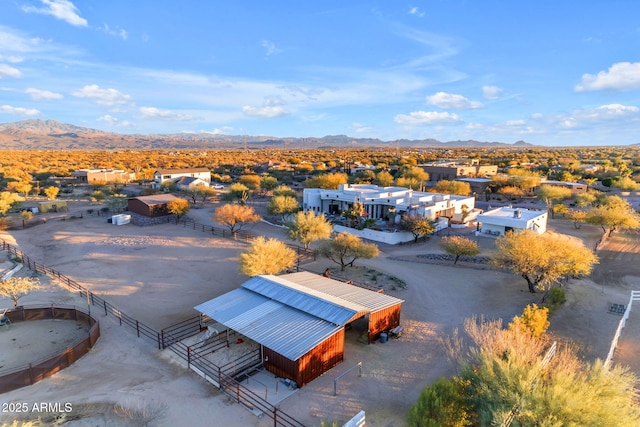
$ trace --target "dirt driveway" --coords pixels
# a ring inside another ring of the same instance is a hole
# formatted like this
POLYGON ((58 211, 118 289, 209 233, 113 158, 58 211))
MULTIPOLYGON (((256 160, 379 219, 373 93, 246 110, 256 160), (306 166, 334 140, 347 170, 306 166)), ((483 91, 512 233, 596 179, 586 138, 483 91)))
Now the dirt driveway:
MULTIPOLYGON (((508 320, 520 313, 525 305, 540 300, 541 295, 527 293, 525 282, 517 276, 488 269, 438 265, 397 260, 404 257, 439 251, 436 237, 429 242, 397 247, 383 247, 379 258, 355 263, 396 276, 407 283, 407 289, 388 292, 404 301, 402 312, 403 336, 383 344, 364 345, 347 333, 345 362, 282 402, 280 408, 306 424, 316 426, 323 421, 343 423, 360 410, 365 410, 369 426, 406 426, 406 412, 422 389, 439 377, 455 374, 457 366, 447 358, 442 342, 468 317, 475 315, 508 320), (360 361, 364 365, 362 378, 353 372, 341 378, 334 397, 334 379, 360 361)), ((237 272, 237 255, 245 244, 208 236, 201 232, 169 224, 144 228, 107 224, 104 217, 86 217, 78 220, 52 222, 27 230, 18 230, 2 238, 13 241, 31 257, 62 272, 97 293, 128 314, 158 329, 196 314, 192 306, 238 287, 246 278, 237 272)), ((55 376, 30 387, 0 396, 0 401, 70 400, 78 405, 118 402, 154 413, 150 425, 211 425, 213 417, 229 426, 270 425, 227 399, 195 375, 156 359, 154 346, 116 325, 113 318, 103 318, 103 337, 94 350, 75 365, 55 376)), ((586 346, 585 357, 605 357, 618 317, 606 314, 607 301, 628 299, 628 286, 617 283, 603 284, 581 279, 567 284, 568 302, 552 319, 551 330, 561 336, 575 338, 586 346)), ((24 298, 23 304, 52 299, 72 301, 76 297, 59 290, 46 293, 35 293, 24 298)), ((321 273, 329 264, 325 259, 304 266, 321 273)), ((571 223, 554 221, 550 227, 570 231, 571 223)), ((281 234, 280 230, 261 224, 253 232, 268 228, 267 234, 281 234)), ((596 231, 585 229, 570 233, 585 233, 587 240, 596 235, 596 231)), ((640 277, 639 271, 631 271, 624 277, 640 277)), ((483 245, 490 252, 493 243, 487 240, 483 245)), ((202 220, 210 215, 203 209, 202 220)))

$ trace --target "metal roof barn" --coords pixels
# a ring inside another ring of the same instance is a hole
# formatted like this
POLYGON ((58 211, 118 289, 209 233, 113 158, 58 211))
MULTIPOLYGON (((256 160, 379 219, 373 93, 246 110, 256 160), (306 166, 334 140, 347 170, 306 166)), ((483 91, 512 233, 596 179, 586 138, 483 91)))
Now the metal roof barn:
POLYGON ((311 273, 304 272, 278 276, 266 275, 253 277, 237 289, 199 305, 194 308, 229 328, 261 344, 264 357, 264 366, 276 375, 291 379, 301 386, 309 382, 342 361, 344 349, 344 326, 353 321, 369 315, 369 344, 384 331, 399 326, 402 300, 311 273))

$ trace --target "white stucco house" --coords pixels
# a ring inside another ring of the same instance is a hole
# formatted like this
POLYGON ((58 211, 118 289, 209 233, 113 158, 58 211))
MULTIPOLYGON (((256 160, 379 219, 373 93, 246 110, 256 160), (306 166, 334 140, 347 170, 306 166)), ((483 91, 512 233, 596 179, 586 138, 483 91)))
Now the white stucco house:
POLYGON ((383 187, 367 184, 341 184, 337 190, 328 190, 316 188, 308 188, 303 191, 303 209, 321 214, 338 214, 351 208, 355 202, 363 204, 367 218, 386 220, 393 222, 397 222, 402 214, 436 219, 445 217, 451 220, 462 222, 463 214, 467 215, 466 220, 474 212, 475 200, 473 196, 462 196, 414 191, 403 187, 383 187))
POLYGON ((517 208, 500 207, 483 213, 477 216, 477 220, 479 224, 479 233, 485 235, 503 236, 507 231, 516 231, 529 229, 541 234, 545 232, 547 228, 548 212, 545 210, 532 210, 517 208))
POLYGON ((154 174, 154 182, 152 186, 154 188, 160 188, 163 181, 169 180, 176 181, 182 177, 188 177, 197 178, 203 181, 205 185, 209 185, 211 182, 211 171, 207 168, 187 168, 185 169, 159 169, 154 174))

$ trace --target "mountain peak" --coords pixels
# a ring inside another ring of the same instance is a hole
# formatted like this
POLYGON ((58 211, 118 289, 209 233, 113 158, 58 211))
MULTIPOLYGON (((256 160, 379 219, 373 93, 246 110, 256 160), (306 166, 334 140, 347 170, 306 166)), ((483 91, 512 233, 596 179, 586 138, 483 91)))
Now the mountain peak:
POLYGON ((108 132, 62 123, 56 120, 29 119, 20 121, 0 124, 0 131, 22 131, 36 134, 45 135, 66 134, 70 133, 81 134, 104 134, 108 132))

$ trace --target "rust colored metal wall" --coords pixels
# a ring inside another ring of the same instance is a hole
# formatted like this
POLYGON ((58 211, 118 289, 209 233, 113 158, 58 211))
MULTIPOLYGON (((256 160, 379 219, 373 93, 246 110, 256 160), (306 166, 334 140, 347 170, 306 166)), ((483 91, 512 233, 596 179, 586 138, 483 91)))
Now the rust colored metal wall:
POLYGON ((85 321, 91 326, 88 337, 76 343, 71 347, 67 347, 63 352, 35 364, 28 363, 17 367, 0 372, 0 393, 4 393, 12 390, 30 385, 52 375, 69 366, 89 351, 100 337, 99 323, 87 314, 75 308, 50 307, 27 308, 22 307, 6 312, 7 317, 13 322, 49 319, 85 321))
POLYGON ((401 304, 398 304, 386 309, 373 313, 369 314, 369 344, 370 344, 380 337, 380 333, 393 328, 400 324, 401 304))
POLYGON ((151 208, 146 204, 136 199, 128 199, 128 211, 140 214, 149 217, 153 216, 151 208))
POLYGON ((296 361, 292 361, 286 358, 270 349, 264 347, 264 355, 265 359, 264 364, 267 370, 280 377, 291 379, 300 387, 304 386, 333 367, 342 362, 344 358, 344 329, 342 329, 321 343, 305 355, 296 361))

